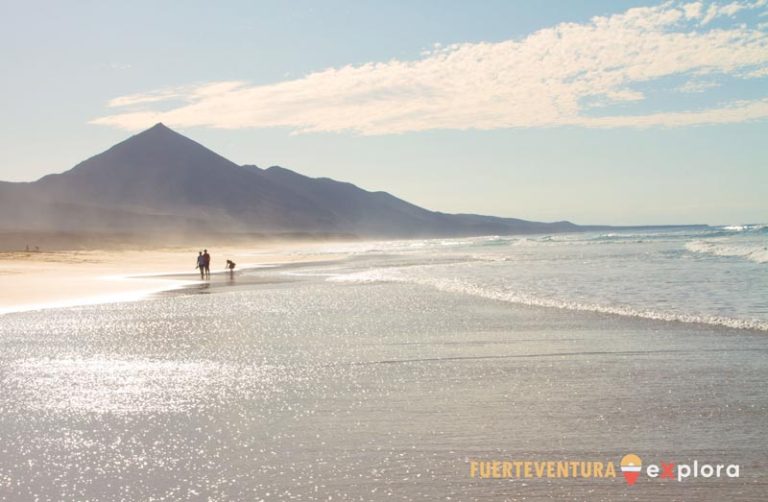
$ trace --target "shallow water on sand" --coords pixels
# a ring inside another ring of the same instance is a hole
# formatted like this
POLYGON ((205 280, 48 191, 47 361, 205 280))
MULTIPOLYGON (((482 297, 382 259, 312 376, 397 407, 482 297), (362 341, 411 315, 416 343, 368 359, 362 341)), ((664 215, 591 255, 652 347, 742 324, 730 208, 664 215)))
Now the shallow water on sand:
POLYGON ((12 500, 382 500, 546 500, 551 498, 589 500, 761 500, 768 492, 768 389, 768 338, 763 332, 712 325, 657 321, 597 313, 526 306, 408 282, 337 282, 325 278, 393 264, 388 258, 371 256, 342 263, 241 272, 231 281, 216 281, 208 288, 167 294, 145 301, 3 315, 0 329, 0 498, 12 500), (595 460, 616 462, 630 451, 649 461, 740 463, 740 479, 641 480, 631 488, 621 479, 471 479, 469 460, 595 460))

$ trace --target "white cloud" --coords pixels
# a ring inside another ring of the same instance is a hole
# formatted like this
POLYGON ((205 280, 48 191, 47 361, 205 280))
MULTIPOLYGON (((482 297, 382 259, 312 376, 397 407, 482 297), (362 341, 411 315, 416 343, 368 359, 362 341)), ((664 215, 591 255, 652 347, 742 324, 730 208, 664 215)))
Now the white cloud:
POLYGON ((757 78, 768 77, 768 67, 764 67, 757 70, 752 71, 746 74, 745 75, 746 78, 757 78))
POLYGON ((714 4, 709 6, 704 17, 701 22, 702 25, 705 25, 709 23, 713 20, 718 16, 718 6, 714 4))
POLYGON ((110 69, 118 71, 123 71, 128 70, 132 68, 132 65, 127 63, 112 62, 108 64, 108 65, 110 69))
POLYGON ((768 117, 766 100, 726 104, 703 110, 594 118, 587 113, 591 108, 625 102, 642 102, 647 97, 632 86, 671 76, 708 76, 728 75, 738 78, 760 77, 768 67, 768 34, 765 29, 740 23, 709 29, 704 26, 717 16, 727 20, 740 10, 764 8, 765 0, 754 2, 734 2, 727 5, 667 2, 657 6, 634 8, 617 15, 593 18, 588 24, 565 23, 535 32, 526 38, 495 43, 473 43, 438 46, 418 60, 378 62, 322 70, 297 79, 266 85, 252 85, 242 82, 216 82, 119 97, 109 102, 109 107, 145 106, 95 119, 91 122, 136 130, 160 121, 175 127, 203 126, 220 128, 285 127, 297 132, 350 131, 362 134, 387 134, 434 129, 485 129, 571 125, 591 127, 676 126, 706 123, 727 123, 768 117), (171 99, 182 102, 163 111, 151 107, 171 99))
POLYGON ((720 87, 719 83, 711 81, 690 80, 676 88, 677 91, 685 93, 701 93, 709 89, 720 87))
POLYGON ((239 81, 226 81, 224 82, 214 82, 161 89, 145 93, 133 94, 111 99, 106 106, 115 108, 175 100, 182 100, 188 102, 194 102, 232 91, 247 84, 239 81))
POLYGON ((702 8, 702 2, 694 2, 692 3, 684 4, 682 7, 684 12, 687 19, 697 19, 701 17, 702 13, 701 14, 702 8))
POLYGON ((591 127, 644 127, 659 126, 676 127, 709 124, 721 124, 738 123, 753 120, 762 119, 768 117, 768 99, 749 101, 739 101, 726 106, 692 112, 674 112, 660 113, 638 116, 621 116, 589 118, 579 121, 577 125, 583 125, 591 127))
POLYGON ((732 17, 741 11, 761 8, 768 4, 768 1, 764 0, 756 0, 752 2, 740 1, 735 1, 725 5, 721 5, 714 3, 709 6, 705 16, 701 23, 704 26, 716 18, 724 16, 728 17, 732 17))
POLYGON ((748 8, 748 5, 741 3, 737 2, 733 2, 724 6, 719 9, 720 14, 731 17, 744 9, 748 8))
POLYGON ((186 93, 182 88, 177 89, 165 89, 153 91, 145 93, 135 94, 118 97, 111 100, 107 103, 107 107, 121 107, 165 101, 181 97, 186 93))

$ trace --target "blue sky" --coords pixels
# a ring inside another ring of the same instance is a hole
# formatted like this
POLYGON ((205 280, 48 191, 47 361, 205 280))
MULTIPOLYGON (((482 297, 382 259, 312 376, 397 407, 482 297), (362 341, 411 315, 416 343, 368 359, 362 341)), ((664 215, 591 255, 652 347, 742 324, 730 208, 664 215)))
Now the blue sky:
POLYGON ((707 222, 714 224, 768 221, 768 7, 764 0, 730 2, 510 1, 458 2, 436 1, 210 2, 1 2, 0 7, 0 48, 4 68, 0 86, 0 180, 25 181, 63 170, 160 120, 236 162, 266 166, 278 164, 312 176, 326 176, 355 183, 370 190, 385 190, 424 207, 449 212, 473 212, 531 219, 620 224, 707 222))

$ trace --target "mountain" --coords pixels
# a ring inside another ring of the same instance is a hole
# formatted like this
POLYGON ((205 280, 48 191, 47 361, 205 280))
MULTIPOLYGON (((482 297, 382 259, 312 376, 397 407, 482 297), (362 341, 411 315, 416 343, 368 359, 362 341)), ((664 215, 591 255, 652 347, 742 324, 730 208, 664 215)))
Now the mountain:
POLYGON ((549 223, 537 223, 514 219, 472 215, 447 214, 431 211, 412 204, 385 192, 369 192, 349 183, 340 182, 327 178, 311 178, 278 166, 262 170, 255 166, 243 166, 248 170, 290 191, 297 197, 309 200, 330 210, 335 216, 335 220, 340 229, 360 235, 411 236, 426 235, 477 235, 563 231, 574 230, 577 226, 567 222, 549 223))
POLYGON ((311 231, 319 218, 331 218, 322 208, 290 196, 278 186, 254 176, 248 171, 195 142, 173 131, 161 124, 157 125, 79 164, 65 173, 46 176, 34 183, 36 191, 47 199, 69 204, 85 204, 90 207, 116 209, 130 215, 128 227, 133 227, 133 220, 142 220, 147 215, 170 223, 177 222, 186 227, 213 226, 236 230, 278 231, 289 228, 298 231, 311 231))
POLYGON ((358 236, 397 237, 478 235, 573 231, 586 228, 568 222, 540 223, 508 218, 434 212, 409 203, 385 192, 369 192, 354 185, 325 178, 311 178, 281 167, 240 166, 159 123, 62 173, 49 175, 30 183, 0 182, 0 209, 5 216, 0 222, 0 231, 108 232, 133 234, 173 232, 182 234, 195 232, 252 233, 354 234, 358 236))

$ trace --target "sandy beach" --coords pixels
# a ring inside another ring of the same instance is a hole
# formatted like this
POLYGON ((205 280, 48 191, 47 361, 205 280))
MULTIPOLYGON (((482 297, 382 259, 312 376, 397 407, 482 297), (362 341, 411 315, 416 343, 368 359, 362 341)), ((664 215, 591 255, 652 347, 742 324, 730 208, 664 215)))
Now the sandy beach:
MULTIPOLYGON (((727 320, 704 316, 686 323, 661 300, 674 301, 678 309, 717 309, 728 299, 721 295, 715 305, 674 286, 702 277, 730 295, 729 313, 746 321, 759 314, 767 281, 762 264, 682 251, 693 237, 656 239, 593 234, 552 241, 543 237, 383 242, 294 248, 212 249, 214 271, 221 271, 228 252, 239 265, 233 281, 218 273, 207 283, 135 301, 10 313, 0 323, 0 490, 1 500, 439 500, 752 501, 766 498, 767 330, 729 327, 727 320), (513 474, 505 479, 473 475, 473 462, 599 462, 616 466, 611 476, 513 474), (618 467, 627 453, 641 457, 644 465, 738 465, 739 475, 661 479, 645 473, 630 487, 618 467), (612 302, 597 310, 588 292, 634 304, 620 315, 612 302), (271 262, 313 261, 250 269, 239 266, 271 262), (634 259, 637 255, 656 257, 650 264, 634 259), (330 260, 338 253, 349 253, 350 259, 330 260), (648 267, 666 271, 654 277, 648 267), (744 288, 751 276, 755 291, 744 288), (638 289, 629 291, 622 276, 638 289)), ((91 295, 94 281, 118 282, 103 289, 113 295, 122 282, 100 279, 114 273, 171 273, 158 281, 194 280, 194 249, 60 254, 57 262, 23 260, 42 284, 56 276, 60 297, 67 298, 68 280, 91 295)), ((154 279, 137 279, 141 287, 157 287, 154 279)))
MULTIPOLYGON (((194 267, 198 249, 189 247, 119 250, 77 250, 0 252, 0 279, 4 280, 6 286, 0 289, 0 314, 11 312, 97 303, 135 300, 150 294, 194 284, 201 280, 194 267)), ((209 250, 213 256, 211 270, 213 274, 225 272, 224 261, 231 258, 237 265, 237 270, 279 264, 328 259, 330 256, 294 252, 300 249, 306 250, 319 244, 291 242, 287 243, 262 243, 222 247, 209 250)))

